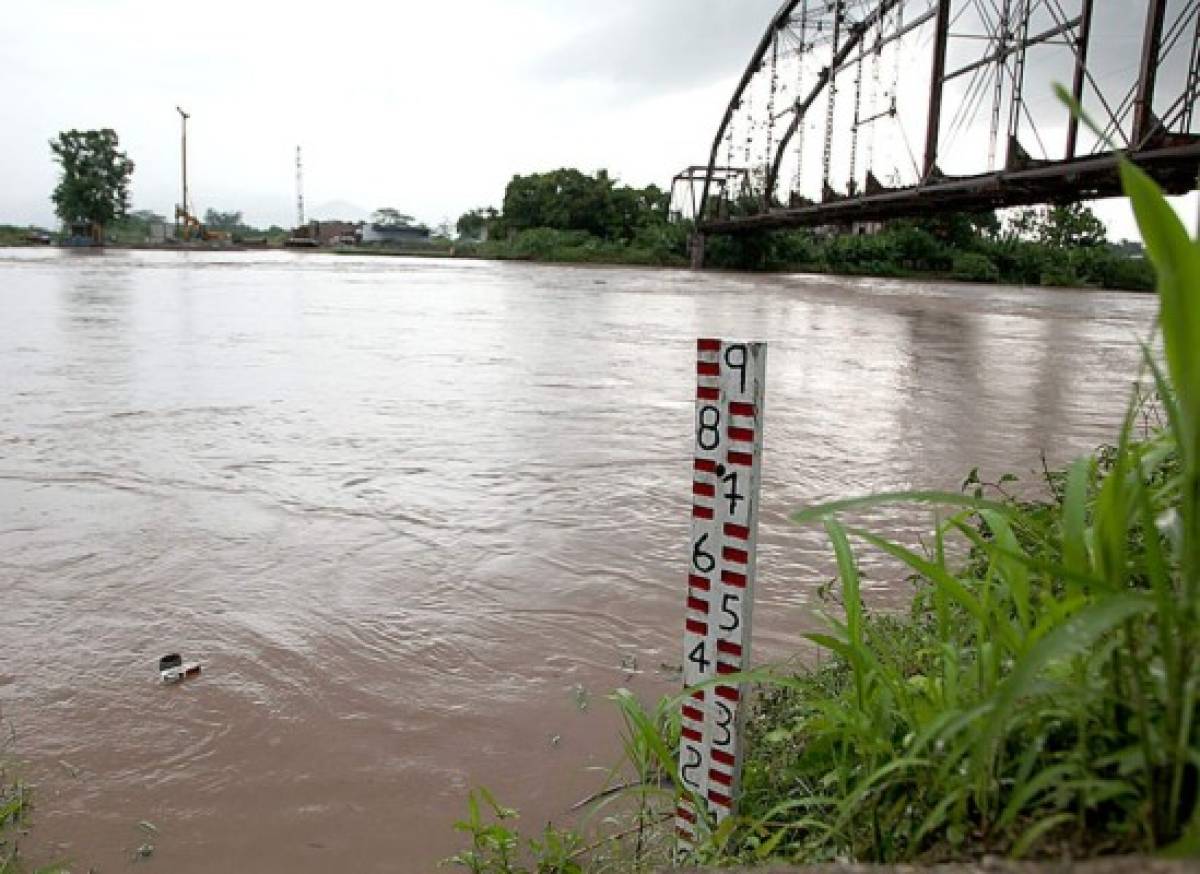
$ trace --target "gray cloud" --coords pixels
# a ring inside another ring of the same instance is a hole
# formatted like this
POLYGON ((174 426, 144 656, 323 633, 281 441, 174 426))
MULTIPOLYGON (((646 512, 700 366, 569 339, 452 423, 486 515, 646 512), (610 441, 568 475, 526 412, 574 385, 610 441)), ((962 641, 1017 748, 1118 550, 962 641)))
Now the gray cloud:
POLYGON ((647 96, 700 87, 740 73, 779 4, 778 0, 659 0, 650 4, 640 0, 624 0, 606 5, 606 17, 538 60, 531 69, 536 77, 564 80, 588 79, 620 85, 622 96, 647 96))

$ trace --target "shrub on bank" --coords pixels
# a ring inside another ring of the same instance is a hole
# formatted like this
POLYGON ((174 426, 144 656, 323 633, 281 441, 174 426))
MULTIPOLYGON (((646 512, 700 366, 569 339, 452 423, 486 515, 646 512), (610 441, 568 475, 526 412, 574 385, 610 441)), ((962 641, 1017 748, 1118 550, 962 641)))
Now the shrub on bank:
POLYGON ((952 275, 956 280, 975 282, 997 282, 1000 278, 1000 271, 992 261, 985 254, 970 252, 957 255, 954 259, 952 265, 952 275))

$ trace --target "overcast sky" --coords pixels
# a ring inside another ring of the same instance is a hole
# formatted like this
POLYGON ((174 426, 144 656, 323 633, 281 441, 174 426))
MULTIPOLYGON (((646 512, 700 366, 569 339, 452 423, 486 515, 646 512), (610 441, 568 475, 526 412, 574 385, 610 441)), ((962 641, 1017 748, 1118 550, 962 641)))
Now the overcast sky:
MULTIPOLYGON (((113 127, 134 163, 133 206, 169 215, 179 196, 179 105, 189 112, 189 179, 194 209, 243 210, 249 223, 291 225, 295 218, 295 146, 303 146, 305 199, 311 217, 328 204, 335 214, 393 206, 433 225, 475 206, 498 204, 511 175, 573 165, 590 172, 603 167, 629 184, 667 184, 677 169, 707 159, 707 147, 734 83, 778 0, 460 0, 454 3, 361 0, 350 4, 215 0, 187 4, 144 0, 11 0, 0 36, 0 222, 53 222, 49 196, 57 174, 46 142, 62 129, 113 127)), ((1116 237, 1132 233, 1121 209, 1107 208, 1116 237)))

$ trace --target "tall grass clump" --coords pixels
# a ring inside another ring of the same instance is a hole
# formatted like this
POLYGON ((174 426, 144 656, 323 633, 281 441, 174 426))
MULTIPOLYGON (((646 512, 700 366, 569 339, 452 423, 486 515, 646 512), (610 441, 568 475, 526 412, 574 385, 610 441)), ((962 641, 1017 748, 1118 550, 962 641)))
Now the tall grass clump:
MULTIPOLYGON (((1047 475, 1043 499, 1010 496, 1006 478, 988 487, 972 474, 961 493, 912 491, 838 500, 794 514, 796 524, 823 523, 838 564, 835 594, 843 609, 826 617, 827 629, 807 636, 827 657, 799 673, 756 671, 738 677, 760 683, 749 724, 739 811, 706 836, 696 851, 697 860, 718 863, 767 860, 948 861, 998 854, 1016 857, 1081 857, 1131 852, 1200 857, 1200 362, 1200 243, 1191 240, 1153 180, 1127 162, 1119 170, 1157 276, 1157 332, 1141 346, 1146 389, 1135 390, 1113 444, 1047 475), (907 615, 875 615, 863 603, 856 549, 874 549, 901 564, 916 589, 907 615), (917 548, 844 521, 846 513, 897 502, 927 506, 934 511, 928 539, 917 548)), ((625 760, 594 804, 609 809, 607 843, 573 845, 570 867, 530 867, 537 872, 597 871, 621 857, 626 870, 641 870, 667 857, 678 741, 677 696, 646 712, 627 692, 617 695, 626 723, 625 760)))
POLYGON ((29 807, 29 799, 28 792, 24 784, 12 774, 6 760, 8 740, 0 741, 0 874, 20 874, 16 836, 29 807))

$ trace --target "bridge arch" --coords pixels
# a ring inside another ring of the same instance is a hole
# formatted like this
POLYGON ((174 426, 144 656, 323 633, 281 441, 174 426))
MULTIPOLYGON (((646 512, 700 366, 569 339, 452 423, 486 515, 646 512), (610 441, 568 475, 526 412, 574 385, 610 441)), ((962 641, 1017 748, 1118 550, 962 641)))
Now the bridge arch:
POLYGON ((719 120, 705 167, 688 168, 688 184, 703 186, 692 211, 701 228, 720 231, 885 218, 938 207, 979 208, 1108 195, 1118 191, 1112 145, 1125 150, 1174 192, 1191 189, 1200 163, 1200 0, 1128 0, 1123 10, 1091 0, 829 0, 785 0, 769 20, 719 120), (1103 128, 1103 138, 1085 132, 1061 104, 1046 100, 1049 80, 1061 81, 1103 128), (1135 48, 1139 67, 1122 82, 1112 79, 1113 45, 1120 43, 1119 62, 1128 67, 1129 47, 1135 48), (882 149, 894 166, 886 176, 874 166, 876 133, 890 131, 882 149), (804 131, 820 133, 818 165, 804 131), (887 62, 894 80, 881 85, 880 68, 887 62), (811 110, 825 100, 824 125, 811 110), (1142 31, 1130 36, 1130 10, 1142 31), (860 135, 867 137, 866 160, 860 155, 860 135))

